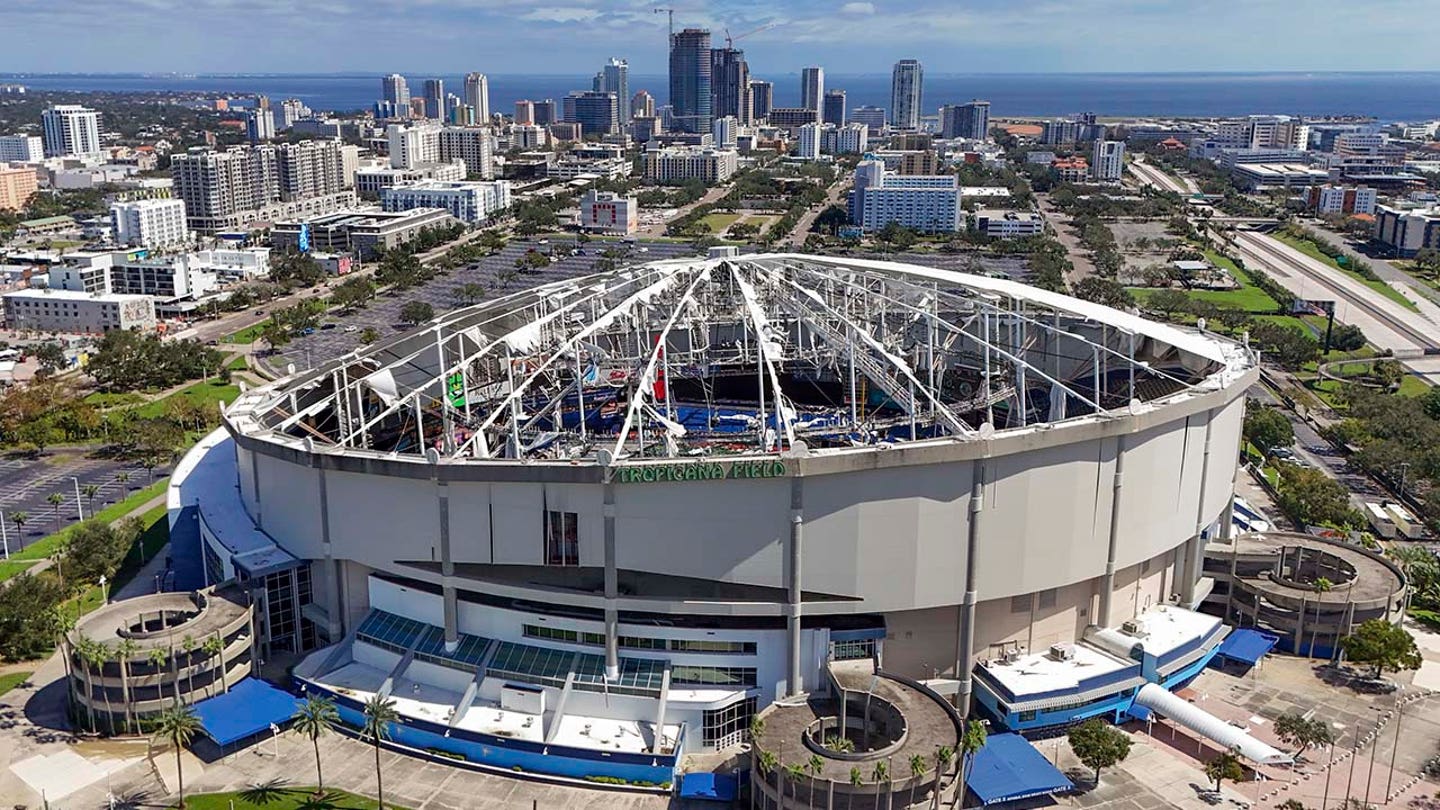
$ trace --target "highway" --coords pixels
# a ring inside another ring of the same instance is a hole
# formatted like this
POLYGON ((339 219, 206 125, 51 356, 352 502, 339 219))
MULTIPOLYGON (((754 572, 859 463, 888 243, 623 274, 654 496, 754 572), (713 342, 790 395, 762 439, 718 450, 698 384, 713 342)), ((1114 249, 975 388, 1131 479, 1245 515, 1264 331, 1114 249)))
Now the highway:
POLYGON ((1182 182, 1144 161, 1137 155, 1136 158, 1127 164, 1130 171, 1144 184, 1153 186, 1163 191, 1168 191, 1188 196, 1198 191, 1187 181, 1182 182))
POLYGON ((1373 345, 1400 353, 1413 353, 1440 347, 1440 327, 1420 313, 1408 309, 1346 273, 1302 253, 1264 234, 1237 230, 1234 234, 1235 244, 1245 262, 1266 269, 1279 284, 1304 300, 1335 300, 1337 320, 1359 326, 1373 345))

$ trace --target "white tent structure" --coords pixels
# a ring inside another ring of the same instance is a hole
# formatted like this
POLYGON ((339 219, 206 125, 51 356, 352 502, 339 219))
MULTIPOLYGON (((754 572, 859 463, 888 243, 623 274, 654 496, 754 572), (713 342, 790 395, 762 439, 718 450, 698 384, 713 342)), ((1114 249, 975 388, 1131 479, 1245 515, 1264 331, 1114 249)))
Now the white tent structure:
POLYGON ((1134 703, 1166 717, 1253 762, 1264 765, 1276 765, 1293 763, 1293 757, 1278 750, 1266 743, 1251 736, 1246 730, 1235 727, 1166 690, 1157 684, 1151 683, 1142 687, 1137 694, 1134 703))

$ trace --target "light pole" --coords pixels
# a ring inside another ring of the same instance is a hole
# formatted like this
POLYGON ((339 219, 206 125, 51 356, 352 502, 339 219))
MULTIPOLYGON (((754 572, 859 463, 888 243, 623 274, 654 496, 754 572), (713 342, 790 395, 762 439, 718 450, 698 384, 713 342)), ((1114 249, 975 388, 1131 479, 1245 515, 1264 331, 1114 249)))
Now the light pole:
POLYGON ((79 521, 84 522, 83 506, 81 498, 80 486, 78 482, 78 477, 72 476, 72 481, 74 488, 74 492, 76 500, 77 516, 79 521))
POLYGON ((1328 795, 1330 784, 1331 775, 1333 771, 1334 757, 1333 759, 1334 741, 1333 735, 1329 745, 1329 751, 1327 755, 1326 776, 1322 801, 1321 806, 1322 810, 1328 806, 1328 795))
POLYGON ((1381 729, 1380 720, 1378 716, 1379 708, 1376 708, 1377 716, 1374 739, 1372 741, 1371 759, 1368 770, 1366 787, 1363 801, 1364 805, 1368 807, 1375 760, 1376 751, 1378 748, 1378 735, 1381 729))
POLYGON ((1396 727, 1390 766, 1390 772, 1387 778, 1385 793, 1387 801, 1390 794, 1397 759, 1400 734, 1400 727, 1403 714, 1403 707, 1401 696, 1403 693, 1403 686, 1397 692, 1397 696, 1395 704, 1396 718, 1396 727))

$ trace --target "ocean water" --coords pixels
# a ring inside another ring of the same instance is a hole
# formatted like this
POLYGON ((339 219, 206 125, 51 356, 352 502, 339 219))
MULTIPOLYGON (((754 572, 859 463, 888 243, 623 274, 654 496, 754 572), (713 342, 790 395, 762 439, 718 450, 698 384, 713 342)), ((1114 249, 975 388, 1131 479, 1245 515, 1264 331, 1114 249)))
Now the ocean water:
MULTIPOLYGON (((1315 72, 1311 73, 1224 73, 930 74, 925 77, 923 106, 930 115, 941 105, 982 98, 992 101, 992 116, 1056 116, 1090 111, 1105 116, 1222 116, 1269 112, 1308 115, 1370 115, 1385 121, 1413 121, 1440 118, 1440 72, 1315 72)), ((274 99, 297 97, 316 110, 367 110, 380 95, 380 74, 250 74, 185 76, 124 74, 0 74, 0 82, 18 82, 37 89, 93 91, 164 91, 245 95, 265 94, 274 99)), ((573 90, 590 89, 587 76, 497 74, 489 76, 492 110, 509 111, 517 99, 558 99, 573 90)), ((846 89, 848 106, 870 105, 889 108, 890 76, 830 74, 826 78, 827 88, 846 89)), ((775 82, 776 106, 795 106, 799 98, 799 74, 756 75, 775 82)), ((646 88, 663 105, 669 90, 664 75, 631 75, 631 92, 646 88)), ((462 76, 441 74, 448 91, 460 95, 462 76)), ((419 95, 425 79, 434 74, 409 74, 412 95, 419 95)))

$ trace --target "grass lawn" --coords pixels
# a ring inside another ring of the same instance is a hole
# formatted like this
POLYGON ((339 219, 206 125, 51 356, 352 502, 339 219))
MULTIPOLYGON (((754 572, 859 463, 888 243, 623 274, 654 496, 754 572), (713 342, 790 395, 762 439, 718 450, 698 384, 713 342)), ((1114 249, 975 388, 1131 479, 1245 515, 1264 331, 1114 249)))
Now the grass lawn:
POLYGON ((129 406, 144 402, 144 396, 136 392, 113 393, 103 392, 93 392, 84 398, 84 403, 103 409, 129 406))
MULTIPOLYGON (((164 493, 169 481, 167 477, 136 491, 118 503, 110 505, 96 513, 92 518, 108 522, 113 522, 139 506, 164 493)), ((11 560, 37 561, 47 558, 61 541, 68 528, 59 532, 50 534, 26 546, 23 550, 12 554, 11 560)), ((0 581, 10 578, 27 569, 28 565, 6 562, 0 564, 0 581)), ((32 520, 43 520, 43 516, 32 516, 32 520)))
POLYGON ((734 223, 740 218, 739 214, 715 212, 704 216, 702 220, 712 228, 712 233, 719 234, 726 230, 730 225, 734 223))
POLYGON ((241 355, 232 360, 226 367, 227 368, 232 371, 242 371, 248 368, 247 358, 245 356, 241 355))
POLYGON ((220 342, 224 343, 239 344, 248 344, 253 343, 258 339, 269 319, 266 319, 242 329, 223 338, 220 342))
POLYGON ((166 403, 172 397, 184 397, 195 401, 214 412, 217 402, 231 403, 240 393, 238 385, 225 383, 218 380, 197 382, 167 397, 149 403, 136 409, 136 416, 147 419, 164 416, 166 403))
POLYGON ((27 680, 32 673, 30 672, 17 672, 4 675, 0 675, 0 697, 9 691, 27 680))
MULTIPOLYGON (((192 810, 269 810, 371 810, 379 807, 378 803, 371 799, 340 791, 328 790, 326 798, 319 801, 312 799, 310 787, 297 786, 281 788, 257 788, 231 793, 200 794, 186 797, 186 807, 192 810)), ((385 806, 399 810, 398 805, 388 802, 385 806)))
POLYGON ((1411 374, 1406 374, 1402 379, 1397 392, 1400 396, 1415 397, 1422 396, 1429 390, 1431 386, 1421 378, 1411 374))
POLYGON ((1272 237, 1315 259, 1338 269, 1412 311, 1418 311, 1417 307, 1394 288, 1382 281, 1367 279, 1354 271, 1342 266, 1325 254, 1312 241, 1293 238, 1285 234, 1277 232, 1272 237))

